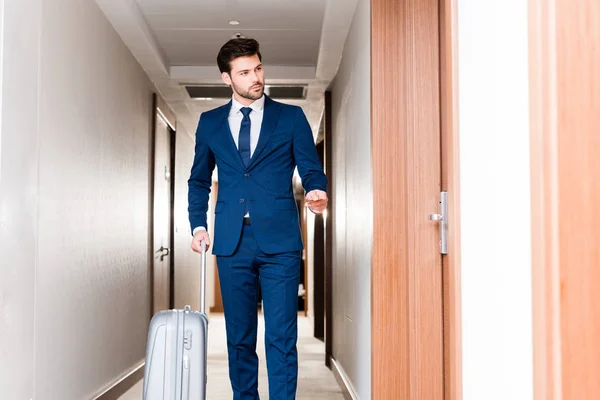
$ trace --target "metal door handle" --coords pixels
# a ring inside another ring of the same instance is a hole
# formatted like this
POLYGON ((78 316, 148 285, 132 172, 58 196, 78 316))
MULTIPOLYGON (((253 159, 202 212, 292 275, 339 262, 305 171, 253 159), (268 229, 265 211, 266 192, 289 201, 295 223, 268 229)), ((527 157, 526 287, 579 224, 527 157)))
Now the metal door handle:
POLYGON ((160 256, 160 258, 161 263, 164 259, 164 257, 168 256, 170 253, 170 249, 162 246, 155 252, 155 254, 162 253, 155 257, 157 260, 160 256))
POLYGON ((429 220, 436 221, 441 221, 443 218, 444 217, 440 214, 430 214, 429 219, 429 220))
POLYGON ((429 214, 429 220, 439 222, 440 238, 440 253, 445 256, 448 252, 448 238, 447 231, 448 227, 447 212, 447 192, 443 190, 440 194, 440 199, 439 203, 440 207, 440 213, 429 214))

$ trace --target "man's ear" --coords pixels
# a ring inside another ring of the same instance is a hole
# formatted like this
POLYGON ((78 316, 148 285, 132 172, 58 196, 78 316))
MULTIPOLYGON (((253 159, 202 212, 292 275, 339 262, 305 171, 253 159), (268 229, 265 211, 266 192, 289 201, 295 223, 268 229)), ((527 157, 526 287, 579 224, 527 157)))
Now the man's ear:
POLYGON ((228 72, 223 72, 221 76, 224 83, 227 85, 231 86, 232 82, 231 83, 231 78, 228 72))

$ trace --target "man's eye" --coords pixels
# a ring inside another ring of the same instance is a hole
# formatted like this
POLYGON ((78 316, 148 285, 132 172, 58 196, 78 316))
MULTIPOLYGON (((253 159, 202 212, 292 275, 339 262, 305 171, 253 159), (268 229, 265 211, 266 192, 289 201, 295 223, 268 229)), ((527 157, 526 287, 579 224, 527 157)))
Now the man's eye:
POLYGON ((242 72, 241 74, 242 76, 247 75, 247 72, 242 72))

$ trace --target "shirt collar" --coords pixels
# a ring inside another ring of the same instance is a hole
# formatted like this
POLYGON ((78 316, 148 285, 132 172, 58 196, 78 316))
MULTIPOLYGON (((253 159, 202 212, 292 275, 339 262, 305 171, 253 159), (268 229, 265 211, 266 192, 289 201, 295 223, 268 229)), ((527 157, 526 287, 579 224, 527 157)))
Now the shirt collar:
POLYGON ((245 106, 239 102, 232 96, 232 103, 230 115, 234 115, 240 112, 240 109, 244 107, 249 107, 255 112, 259 113, 263 111, 264 110, 265 98, 264 94, 260 98, 256 100, 251 104, 249 106, 245 106))

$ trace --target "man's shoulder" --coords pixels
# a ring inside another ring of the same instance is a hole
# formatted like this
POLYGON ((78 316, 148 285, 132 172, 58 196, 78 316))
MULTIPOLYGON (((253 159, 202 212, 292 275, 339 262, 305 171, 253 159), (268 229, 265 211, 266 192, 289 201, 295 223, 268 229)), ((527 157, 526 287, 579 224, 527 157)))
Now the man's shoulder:
POLYGON ((220 116, 225 112, 231 107, 230 102, 229 102, 213 109, 205 111, 201 113, 201 117, 204 117, 209 119, 211 118, 220 116))
POLYGON ((217 123, 222 119, 223 115, 228 112, 228 108, 230 107, 230 102, 210 110, 204 111, 200 114, 198 122, 198 131, 199 131, 201 124, 204 128, 208 128, 217 123))
POLYGON ((210 110, 205 111, 201 113, 197 124, 196 135, 198 135, 204 131, 210 131, 218 125, 227 111, 227 109, 231 105, 228 103, 210 110))

